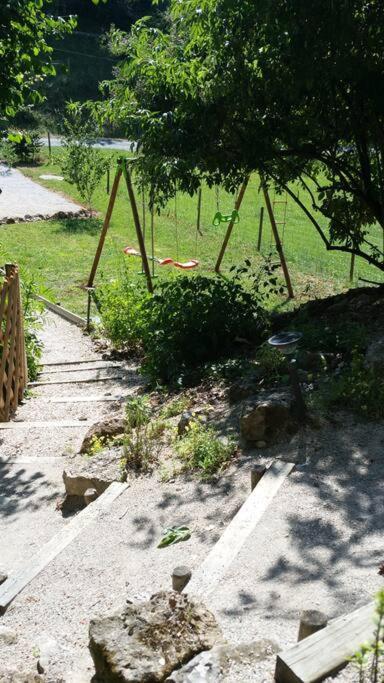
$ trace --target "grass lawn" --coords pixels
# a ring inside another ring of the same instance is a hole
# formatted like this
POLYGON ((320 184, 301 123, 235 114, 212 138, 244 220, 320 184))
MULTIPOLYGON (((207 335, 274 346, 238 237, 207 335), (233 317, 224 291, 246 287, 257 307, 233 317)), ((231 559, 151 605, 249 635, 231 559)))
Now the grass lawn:
MULTIPOLYGON (((108 201, 104 179, 93 198, 93 208, 100 212, 100 217, 87 220, 65 220, 1 225, 0 245, 7 257, 33 273, 48 289, 53 300, 81 314, 85 314, 86 298, 83 286, 87 281, 108 201)), ((180 260, 196 258, 200 261, 199 272, 212 272, 226 229, 226 223, 214 228, 212 220, 217 208, 216 191, 203 188, 201 222, 202 236, 196 234, 197 197, 179 196, 159 216, 155 214, 155 254, 160 257, 170 257, 180 260)), ((349 284, 350 255, 335 253, 327 253, 318 235, 292 200, 288 199, 286 210, 286 225, 282 237, 295 291, 300 297, 304 294, 314 296, 341 289, 349 284)), ((123 256, 122 250, 125 245, 138 247, 125 185, 121 182, 114 212, 96 280, 117 275, 127 267, 135 278, 142 267, 138 258, 123 256)), ((260 209, 264 202, 258 190, 258 178, 254 175, 247 190, 240 211, 240 221, 234 228, 222 267, 223 274, 234 264, 241 264, 245 257, 258 260, 257 241, 260 209)), ((80 202, 75 188, 64 182, 39 180, 41 173, 60 173, 58 162, 61 152, 58 148, 53 153, 52 163, 21 169, 25 174, 49 188, 64 193, 80 202)), ((379 278, 374 269, 358 258, 355 267, 355 283, 359 276, 374 280, 379 278)), ((262 253, 267 254, 273 247, 268 219, 265 210, 262 246, 262 253)), ((233 207, 234 197, 219 191, 219 211, 229 213, 233 207)), ((157 268, 156 272, 162 277, 176 276, 176 269, 169 267, 157 268)), ((281 222, 285 208, 283 204, 275 204, 276 221, 281 222)), ((146 211, 146 236, 147 248, 150 253, 149 215, 146 211)), ((142 198, 138 195, 137 199, 142 216, 142 198)), ((118 153, 108 152, 110 156, 118 157, 118 153)), ((376 239, 379 245, 379 234, 376 239)))

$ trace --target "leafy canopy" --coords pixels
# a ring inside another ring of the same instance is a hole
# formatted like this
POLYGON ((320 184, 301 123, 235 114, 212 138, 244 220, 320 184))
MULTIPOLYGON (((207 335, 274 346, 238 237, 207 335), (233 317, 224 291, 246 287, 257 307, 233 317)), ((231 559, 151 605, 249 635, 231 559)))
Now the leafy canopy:
POLYGON ((122 58, 114 80, 106 87, 107 100, 99 107, 99 116, 124 123, 127 136, 140 142, 140 172, 145 181, 152 184, 159 200, 173 195, 176 187, 193 194, 204 178, 209 184, 221 183, 233 191, 250 172, 260 171, 267 181, 287 190, 307 215, 328 249, 354 252, 384 271, 381 246, 370 239, 368 232, 372 226, 384 230, 384 5, 380 0, 312 0, 184 0, 171 0, 168 29, 163 31, 150 26, 146 19, 139 21, 128 36, 118 32, 113 36, 112 47, 122 58), (304 191, 297 195, 293 181, 299 181, 304 191))
POLYGON ((52 49, 48 43, 49 39, 59 37, 73 29, 76 23, 74 18, 64 19, 51 17, 44 10, 51 0, 3 0, 1 4, 0 17, 0 123, 9 117, 13 117, 22 106, 34 104, 42 100, 40 89, 42 81, 48 76, 54 75, 55 71, 51 58, 52 49))

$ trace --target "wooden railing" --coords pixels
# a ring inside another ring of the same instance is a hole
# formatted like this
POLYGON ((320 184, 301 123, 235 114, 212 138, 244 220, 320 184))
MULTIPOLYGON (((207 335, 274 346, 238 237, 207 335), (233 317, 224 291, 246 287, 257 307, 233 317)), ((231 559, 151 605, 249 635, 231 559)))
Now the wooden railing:
POLYGON ((7 422, 23 397, 28 380, 24 333, 23 315, 21 302, 19 274, 18 267, 12 264, 6 264, 5 269, 0 269, 0 309, 0 422, 7 422))

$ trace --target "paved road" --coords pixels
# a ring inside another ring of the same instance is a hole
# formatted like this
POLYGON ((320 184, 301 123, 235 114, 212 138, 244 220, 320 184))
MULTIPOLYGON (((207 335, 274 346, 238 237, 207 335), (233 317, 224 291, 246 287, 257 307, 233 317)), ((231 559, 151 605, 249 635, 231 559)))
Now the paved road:
MULTIPOLYGON (((119 150, 128 151, 134 151, 135 147, 135 143, 124 139, 103 138, 99 138, 93 145, 93 147, 101 149, 119 150)), ((51 147, 58 147, 62 146, 61 138, 58 136, 51 135, 51 147)), ((48 143, 48 139, 46 136, 41 138, 43 142, 47 147, 48 143)))

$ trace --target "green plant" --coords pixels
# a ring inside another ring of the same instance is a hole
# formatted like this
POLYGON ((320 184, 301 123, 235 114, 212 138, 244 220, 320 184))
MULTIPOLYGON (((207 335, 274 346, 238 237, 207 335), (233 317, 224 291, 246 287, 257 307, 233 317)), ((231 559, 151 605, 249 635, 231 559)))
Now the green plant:
POLYGON ((257 300, 237 282, 216 277, 206 277, 198 275, 193 277, 183 276, 161 284, 156 288, 154 296, 146 302, 143 309, 146 324, 142 327, 143 343, 145 354, 143 369, 151 379, 179 385, 193 382, 201 377, 202 367, 206 362, 235 353, 237 338, 245 339, 252 343, 260 343, 266 331, 267 317, 257 300))
POLYGON ((370 368, 366 367, 364 356, 357 351, 353 351, 351 361, 343 367, 339 375, 325 378, 321 384, 318 396, 314 395, 314 401, 327 408, 335 407, 346 408, 369 419, 381 419, 384 415, 384 379, 377 374, 370 368))
POLYGON ((67 111, 67 115, 63 123, 63 134, 62 142, 64 149, 64 155, 61 162, 61 170, 66 181, 75 185, 82 199, 90 206, 94 193, 102 178, 110 166, 111 159, 102 155, 98 149, 91 146, 97 134, 97 130, 86 110, 69 104, 67 111))
POLYGON ((255 360, 262 370, 266 381, 274 381, 280 379, 282 375, 287 373, 286 360, 282 354, 267 343, 260 346, 255 355, 255 360))
POLYGON ((189 409, 191 405, 191 400, 187 395, 183 395, 173 399, 163 406, 160 412, 161 417, 166 419, 174 417, 189 409))
POLYGON ((135 351, 140 350, 142 343, 142 331, 144 323, 143 307, 149 296, 141 284, 133 281, 126 272, 122 272, 120 279, 102 283, 97 292, 97 299, 104 331, 117 348, 125 348, 135 351))
POLYGON ((185 471, 198 471, 203 478, 209 477, 218 471, 226 465, 234 454, 235 448, 235 443, 231 440, 227 442, 223 441, 213 427, 207 426, 197 420, 193 420, 190 424, 184 436, 176 442, 176 450, 182 462, 182 469, 185 471))
POLYGON ((151 439, 150 427, 151 409, 147 397, 138 397, 132 398, 127 401, 125 413, 126 419, 126 428, 123 440, 123 451, 125 462, 125 468, 126 472, 131 469, 138 471, 146 471, 152 458, 153 445, 151 439))
POLYGON ((353 656, 351 660, 356 666, 359 673, 359 683, 380 683, 384 680, 383 676, 384 636, 384 590, 381 590, 376 597, 376 624, 375 635, 373 644, 369 643, 363 645, 357 653, 353 656))
POLYGON ((17 131, 10 134, 10 139, 14 140, 11 144, 17 160, 22 163, 36 163, 38 160, 38 156, 43 146, 39 131, 17 131))
POLYGON ((14 148, 14 144, 8 140, 2 140, 0 143, 0 161, 4 162, 8 167, 12 167, 18 162, 18 157, 14 148))
POLYGON ((29 381, 35 381, 39 372, 43 348, 43 344, 38 334, 39 329, 41 329, 43 323, 44 305, 35 296, 42 291, 33 275, 23 272, 21 280, 21 290, 24 319, 24 331, 29 381))
POLYGON ((161 548, 176 544, 177 543, 188 540, 192 534, 188 526, 180 526, 178 527, 170 527, 165 529, 163 536, 158 544, 157 548, 161 548))
POLYGON ((366 347, 367 339, 367 328, 356 322, 349 320, 326 322, 322 320, 310 319, 306 316, 299 316, 294 321, 293 328, 301 332, 303 336, 300 347, 308 351, 319 352, 342 353, 350 356, 353 349, 361 351, 366 347))

